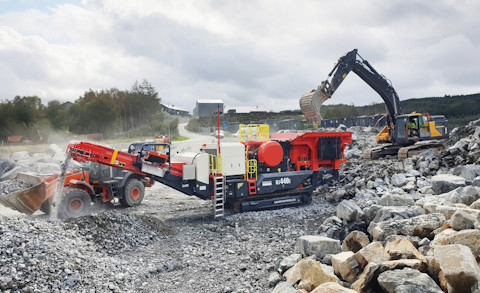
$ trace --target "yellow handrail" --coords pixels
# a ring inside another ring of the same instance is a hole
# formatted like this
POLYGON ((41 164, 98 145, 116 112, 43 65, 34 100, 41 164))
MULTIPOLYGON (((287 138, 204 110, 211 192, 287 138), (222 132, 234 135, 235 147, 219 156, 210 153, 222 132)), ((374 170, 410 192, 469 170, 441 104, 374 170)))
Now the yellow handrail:
POLYGON ((254 141, 262 142, 264 141, 268 141, 269 139, 269 125, 267 124, 240 124, 239 127, 239 138, 241 142, 254 141))
POLYGON ((212 175, 223 174, 223 158, 221 154, 217 155, 214 155, 210 154, 209 158, 210 158, 209 162, 209 166, 210 174, 212 175))

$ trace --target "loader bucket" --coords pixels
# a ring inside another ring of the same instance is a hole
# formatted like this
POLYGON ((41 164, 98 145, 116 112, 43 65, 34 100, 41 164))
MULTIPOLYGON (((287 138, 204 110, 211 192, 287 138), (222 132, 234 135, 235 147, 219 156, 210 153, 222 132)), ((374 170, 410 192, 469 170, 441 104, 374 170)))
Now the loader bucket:
POLYGON ((58 180, 58 178, 47 177, 44 181, 39 177, 21 173, 18 173, 16 178, 34 186, 27 189, 13 192, 4 196, 0 196, 0 203, 5 206, 23 213, 30 215, 37 211, 42 205, 46 201, 54 194, 58 180))

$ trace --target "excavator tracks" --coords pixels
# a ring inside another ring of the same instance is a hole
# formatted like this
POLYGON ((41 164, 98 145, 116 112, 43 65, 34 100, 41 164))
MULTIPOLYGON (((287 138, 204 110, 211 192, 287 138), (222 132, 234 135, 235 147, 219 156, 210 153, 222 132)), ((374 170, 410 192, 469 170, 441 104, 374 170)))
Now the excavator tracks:
POLYGON ((363 160, 373 160, 381 158, 389 155, 393 156, 397 156, 399 160, 401 160, 412 157, 417 156, 429 150, 433 150, 434 152, 438 152, 444 149, 444 145, 439 142, 424 142, 413 145, 401 147, 401 146, 388 145, 384 145, 372 148, 366 149, 363 153, 363 160))
POLYGON ((400 147, 401 146, 387 145, 382 145, 373 148, 367 149, 363 152, 363 159, 368 160, 373 160, 381 158, 387 156, 387 155, 396 156, 400 147))
POLYGON ((428 142, 426 143, 422 143, 400 148, 398 152, 398 159, 402 160, 408 158, 412 157, 417 156, 427 151, 432 150, 436 153, 440 151, 444 150, 444 146, 442 143, 436 142, 428 142))

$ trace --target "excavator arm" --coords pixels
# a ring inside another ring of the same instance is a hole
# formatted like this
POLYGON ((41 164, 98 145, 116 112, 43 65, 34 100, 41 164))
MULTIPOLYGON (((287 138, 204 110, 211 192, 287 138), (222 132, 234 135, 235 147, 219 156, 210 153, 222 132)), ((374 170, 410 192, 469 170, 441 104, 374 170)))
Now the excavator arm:
POLYGON ((346 77, 351 70, 355 73, 382 97, 385 103, 388 113, 392 118, 401 113, 401 107, 399 97, 389 81, 384 76, 380 74, 365 60, 358 54, 358 50, 354 49, 340 58, 331 72, 328 79, 322 82, 318 89, 304 95, 300 100, 300 106, 302 111, 309 122, 318 122, 321 120, 320 111, 320 107, 322 103, 330 98, 334 93, 346 77))

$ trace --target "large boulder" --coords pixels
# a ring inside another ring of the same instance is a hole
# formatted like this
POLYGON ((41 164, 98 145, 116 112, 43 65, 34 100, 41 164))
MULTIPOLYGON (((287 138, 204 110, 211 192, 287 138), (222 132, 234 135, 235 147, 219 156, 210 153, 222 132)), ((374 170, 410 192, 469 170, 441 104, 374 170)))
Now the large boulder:
POLYGON ((350 251, 346 251, 332 256, 332 265, 334 269, 336 275, 340 275, 345 282, 353 283, 356 279, 358 275, 362 272, 362 269, 354 256, 354 253, 350 251))
POLYGON ((461 169, 460 176, 468 180, 472 180, 478 176, 480 176, 480 165, 464 165, 466 166, 462 166, 461 169))
POLYGON ((323 283, 328 282, 336 282, 342 284, 340 280, 333 273, 333 268, 329 273, 329 266, 323 265, 319 262, 313 260, 309 258, 306 258, 297 263, 297 264, 285 272, 283 276, 285 277, 287 283, 291 285, 299 284, 297 289, 306 289, 307 291, 311 291, 318 286, 323 283))
POLYGON ((363 272, 358 278, 352 285, 351 288, 359 292, 383 292, 377 281, 378 275, 386 271, 406 268, 410 268, 416 270, 421 270, 424 265, 422 261, 417 259, 402 259, 400 260, 395 260, 387 261, 380 263, 372 262, 368 264, 365 268, 363 272))
POLYGON ((385 248, 385 252, 389 254, 391 260, 408 259, 416 259, 421 260, 424 264, 426 269, 428 262, 425 256, 424 256, 415 248, 411 242, 404 238, 400 238, 388 243, 385 248))
POLYGON ((338 240, 327 237, 314 235, 306 235, 298 238, 296 243, 295 252, 307 256, 316 255, 318 259, 322 258, 327 254, 335 254, 341 252, 340 240, 338 240))
POLYGON ((450 293, 461 292, 470 292, 471 288, 480 280, 480 269, 471 251, 468 247, 458 244, 453 244, 451 245, 440 245, 435 248, 433 258, 430 263, 430 269, 434 274, 438 276, 441 288, 446 292, 450 293))
POLYGON ((414 205, 414 201, 412 196, 407 194, 389 193, 387 193, 382 196, 378 202, 379 205, 386 206, 405 206, 414 205))
POLYGON ((443 204, 452 204, 461 203, 466 205, 470 205, 471 204, 477 200, 480 199, 480 187, 467 186, 465 187, 460 187, 456 189, 451 191, 445 195, 445 198, 443 204))
POLYGON ((450 225, 453 229, 458 230, 473 229, 478 216, 480 213, 480 210, 477 215, 464 211, 469 209, 458 209, 452 216, 449 222, 450 225))
POLYGON ((466 182, 464 178, 462 177, 451 175, 446 174, 443 174, 439 175, 433 176, 431 181, 433 190, 436 194, 440 194, 448 192, 457 188, 460 187, 466 186, 466 182))
POLYGON ((361 219, 365 216, 362 210, 357 204, 352 201, 346 200, 344 200, 338 204, 336 208, 336 216, 341 219, 343 220, 350 221, 356 221, 361 219))
POLYGON ((370 219, 371 215, 370 214, 374 212, 374 218, 370 221, 372 221, 371 226, 368 230, 370 234, 374 224, 380 222, 390 220, 395 220, 406 219, 425 214, 425 212, 423 208, 419 206, 389 206, 381 207, 377 210, 378 205, 373 205, 366 209, 365 210, 367 215, 370 219))
POLYGON ((430 278, 427 273, 422 273, 417 270, 409 268, 405 268, 400 270, 391 270, 380 273, 377 280, 381 288, 387 293, 416 293, 414 292, 423 293, 444 293, 438 286, 433 279, 430 278))
POLYGON ((421 238, 426 237, 433 240, 432 232, 441 227, 445 221, 445 217, 441 214, 437 213, 422 215, 407 219, 395 220, 389 220, 377 223, 375 225, 372 230, 372 235, 374 240, 383 241, 388 235, 396 235, 417 236, 421 238))
POLYGON ((459 231, 456 231, 452 229, 447 229, 436 235, 434 239, 430 245, 434 246, 456 244, 460 244, 465 246, 469 248, 474 256, 480 261, 480 229, 471 229, 459 231))
POLYGON ((372 242, 355 253, 354 257, 363 269, 365 267, 370 263, 381 263, 389 260, 390 256, 385 250, 383 246, 380 242, 372 242))
POLYGON ((355 253, 359 251, 361 249, 371 243, 368 237, 364 232, 358 231, 352 231, 344 240, 341 247, 342 251, 351 251, 355 253))
POLYGON ((470 208, 463 208, 452 206, 448 206, 428 203, 424 205, 424 209, 427 214, 435 213, 439 213, 443 215, 448 220, 450 220, 453 215, 458 211, 475 216, 477 216, 480 212, 480 210, 478 210, 470 208))

